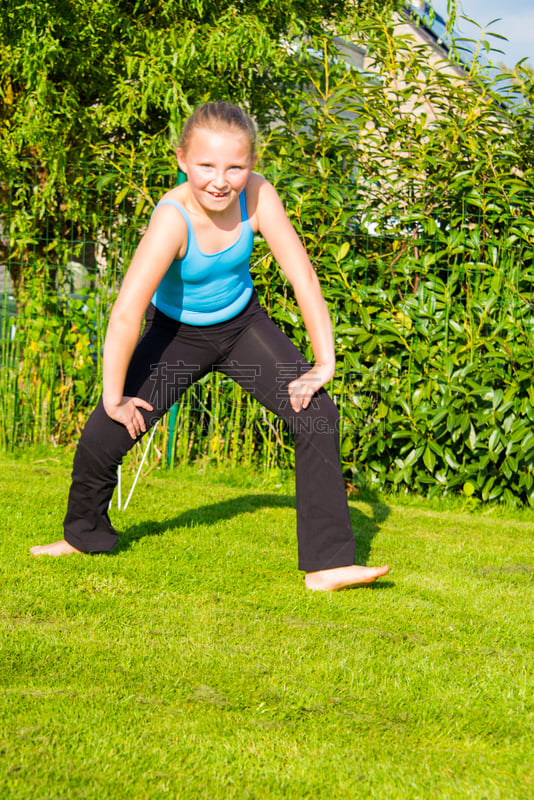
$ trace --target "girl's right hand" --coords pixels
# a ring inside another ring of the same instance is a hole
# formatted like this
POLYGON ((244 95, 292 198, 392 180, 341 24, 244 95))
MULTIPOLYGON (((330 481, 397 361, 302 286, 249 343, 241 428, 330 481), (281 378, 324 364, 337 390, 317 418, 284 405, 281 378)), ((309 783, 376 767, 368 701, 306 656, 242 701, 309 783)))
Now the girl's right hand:
POLYGON ((298 413, 309 406, 313 396, 319 389, 331 380, 334 374, 335 364, 331 366, 327 364, 323 365, 316 363, 312 368, 288 384, 288 391, 291 405, 294 411, 298 413))
POLYGON ((148 411, 153 411, 153 406, 146 401, 138 397, 133 397, 123 396, 120 402, 116 404, 104 404, 105 411, 110 418, 124 425, 127 429, 132 439, 137 439, 141 434, 146 432, 146 423, 139 409, 142 408, 148 411))

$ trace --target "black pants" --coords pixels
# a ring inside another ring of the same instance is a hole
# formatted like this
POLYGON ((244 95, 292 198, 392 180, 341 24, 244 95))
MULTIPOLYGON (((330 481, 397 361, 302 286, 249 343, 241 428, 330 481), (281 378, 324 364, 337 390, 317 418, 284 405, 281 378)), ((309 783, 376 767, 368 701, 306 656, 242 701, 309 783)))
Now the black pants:
MULTIPOLYGON (((290 406, 287 385, 310 367, 297 349, 269 318, 254 295, 245 310, 229 321, 201 327, 176 322, 150 306, 146 314, 147 324, 133 355, 126 379, 124 395, 142 397, 154 407, 152 412, 142 410, 148 429, 174 404, 191 384, 210 371, 217 370, 231 377, 265 406, 285 420, 293 433, 295 449, 297 529, 300 570, 311 571, 354 564, 355 545, 340 464, 337 408, 323 389, 315 394, 308 408, 297 413, 290 406)), ((65 540, 82 552, 107 552, 114 548, 119 537, 108 518, 108 508, 117 480, 117 468, 125 454, 135 443, 124 426, 108 417, 100 401, 84 428, 75 455, 64 530, 65 540)))

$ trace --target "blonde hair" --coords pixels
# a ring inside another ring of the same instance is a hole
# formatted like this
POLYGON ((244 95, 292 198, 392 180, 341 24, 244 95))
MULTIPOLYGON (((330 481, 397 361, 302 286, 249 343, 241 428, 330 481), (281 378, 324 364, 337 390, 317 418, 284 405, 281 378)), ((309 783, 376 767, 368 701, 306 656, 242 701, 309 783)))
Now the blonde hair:
POLYGON ((206 103, 196 108, 192 115, 188 118, 182 130, 179 146, 185 154, 195 129, 200 128, 212 130, 228 129, 238 131, 245 134, 249 143, 251 158, 254 158, 256 143, 256 127, 250 116, 239 107, 221 100, 210 103, 206 103))

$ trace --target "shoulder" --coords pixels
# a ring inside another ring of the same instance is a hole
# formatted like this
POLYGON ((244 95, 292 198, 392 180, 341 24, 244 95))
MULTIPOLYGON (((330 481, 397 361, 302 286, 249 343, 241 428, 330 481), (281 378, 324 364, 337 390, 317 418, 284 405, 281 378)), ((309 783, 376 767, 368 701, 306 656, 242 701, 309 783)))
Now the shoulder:
POLYGON ((258 173, 253 173, 250 177, 246 187, 246 195, 247 207, 250 220, 254 222, 254 230, 261 230, 261 221, 275 212, 284 212, 282 202, 275 187, 264 177, 258 173))
POLYGON ((251 174, 246 186, 246 192, 247 202, 250 198, 251 201, 263 200, 270 195, 278 196, 275 188, 266 178, 259 173, 255 172, 251 174))
POLYGON ((186 219, 179 206, 184 206, 184 201, 183 192, 179 191, 181 187, 176 187, 163 195, 158 201, 152 213, 150 223, 150 227, 158 227, 170 224, 179 228, 187 230, 187 224, 186 219))
POLYGON ((143 237, 143 246, 154 249, 161 250, 170 249, 176 258, 181 257, 187 246, 188 236, 188 226, 186 220, 178 207, 168 201, 181 202, 172 189, 161 197, 151 215, 148 227, 143 237))

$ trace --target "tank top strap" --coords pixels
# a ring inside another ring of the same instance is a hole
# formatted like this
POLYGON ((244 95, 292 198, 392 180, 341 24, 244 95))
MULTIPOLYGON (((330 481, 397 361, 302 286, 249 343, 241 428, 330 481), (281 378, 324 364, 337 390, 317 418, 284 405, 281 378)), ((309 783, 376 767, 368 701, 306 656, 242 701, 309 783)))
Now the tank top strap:
POLYGON ((248 215, 246 203, 246 193, 244 188, 239 195, 241 215, 241 221, 243 222, 248 221, 248 215))
POLYGON ((158 208, 163 205, 171 205, 178 209, 184 218, 186 222, 188 228, 188 232, 191 233, 192 229, 192 225, 189 217, 186 211, 184 206, 177 201, 170 199, 159 201, 154 208, 152 214, 158 208))

